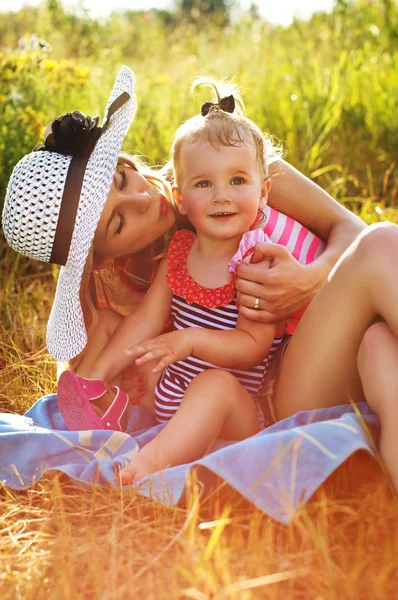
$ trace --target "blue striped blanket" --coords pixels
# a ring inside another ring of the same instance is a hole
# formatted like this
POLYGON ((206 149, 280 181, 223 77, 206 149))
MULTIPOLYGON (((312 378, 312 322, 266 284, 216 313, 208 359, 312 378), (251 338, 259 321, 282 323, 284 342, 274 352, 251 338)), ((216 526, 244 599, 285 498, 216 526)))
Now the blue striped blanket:
MULTIPOLYGON (((274 425, 243 441, 232 443, 220 442, 212 452, 198 461, 170 468, 154 474, 135 485, 140 495, 156 497, 163 504, 173 505, 179 502, 184 493, 187 476, 195 465, 206 467, 203 472, 214 474, 225 481, 263 512, 284 523, 288 523, 301 503, 305 503, 326 479, 355 452, 362 450, 374 455, 372 445, 361 423, 362 419, 371 428, 378 428, 378 419, 366 404, 360 404, 356 407, 362 417, 349 405, 299 413, 274 425)), ((145 443, 152 439, 164 425, 155 425, 153 415, 138 407, 130 407, 128 432, 93 431, 75 432, 67 431, 58 409, 55 394, 39 399, 25 415, 1 413, 0 418, 0 480, 13 489, 25 489, 32 486, 47 473, 53 470, 64 473, 78 484, 118 485, 117 474, 119 468, 127 463, 145 443)))

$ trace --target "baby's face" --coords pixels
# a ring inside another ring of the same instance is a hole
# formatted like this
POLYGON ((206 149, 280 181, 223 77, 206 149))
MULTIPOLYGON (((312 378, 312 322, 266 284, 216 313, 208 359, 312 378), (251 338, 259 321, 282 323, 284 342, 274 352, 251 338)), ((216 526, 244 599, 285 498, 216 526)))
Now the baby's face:
POLYGON ((175 193, 182 214, 186 214, 198 232, 223 239, 239 236, 250 229, 256 218, 258 209, 265 206, 270 186, 270 180, 264 177, 263 169, 257 156, 255 147, 250 144, 214 147, 207 142, 196 142, 182 145, 178 169, 178 184, 175 193))

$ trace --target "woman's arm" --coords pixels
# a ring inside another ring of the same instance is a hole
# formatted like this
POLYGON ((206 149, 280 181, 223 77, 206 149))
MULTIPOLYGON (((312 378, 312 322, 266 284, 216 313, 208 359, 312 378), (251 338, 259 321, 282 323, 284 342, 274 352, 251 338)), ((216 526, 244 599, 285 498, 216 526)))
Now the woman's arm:
POLYGON ((339 258, 365 227, 364 222, 337 202, 327 193, 285 161, 280 161, 274 170, 282 171, 275 175, 268 200, 270 205, 277 210, 293 218, 326 241, 325 251, 310 265, 302 265, 297 261, 283 247, 277 258, 270 252, 270 244, 258 244, 256 255, 251 265, 241 264, 238 270, 237 288, 242 314, 251 319, 266 322, 283 320, 308 304, 326 279, 329 273, 339 258), (253 311, 254 298, 261 298, 260 310, 253 311), (271 269, 267 263, 262 269, 262 258, 272 256, 271 269))
POLYGON ((133 344, 135 345, 157 335, 164 330, 170 315, 172 293, 166 281, 167 267, 167 262, 165 258, 159 267, 155 280, 136 310, 123 320, 95 362, 90 377, 107 381, 111 380, 132 363, 131 358, 126 355, 125 349, 133 344))
POLYGON ((324 281, 332 268, 342 254, 366 226, 362 220, 333 199, 330 195, 288 163, 283 160, 274 167, 282 170, 281 174, 274 177, 268 200, 270 205, 277 210, 290 216, 315 233, 327 243, 325 251, 311 266, 313 271, 319 270, 319 279, 324 281))

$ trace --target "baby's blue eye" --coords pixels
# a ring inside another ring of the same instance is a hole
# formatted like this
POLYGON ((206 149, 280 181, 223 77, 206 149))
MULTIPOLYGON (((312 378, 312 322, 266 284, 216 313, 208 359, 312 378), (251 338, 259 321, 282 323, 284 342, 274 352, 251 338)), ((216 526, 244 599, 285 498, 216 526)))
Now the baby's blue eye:
POLYGON ((206 180, 202 180, 202 181, 197 182, 196 186, 200 188, 205 188, 210 186, 210 182, 206 180))
POLYGON ((241 177, 236 177, 232 179, 231 182, 232 185, 240 185, 244 183, 244 179, 241 177))

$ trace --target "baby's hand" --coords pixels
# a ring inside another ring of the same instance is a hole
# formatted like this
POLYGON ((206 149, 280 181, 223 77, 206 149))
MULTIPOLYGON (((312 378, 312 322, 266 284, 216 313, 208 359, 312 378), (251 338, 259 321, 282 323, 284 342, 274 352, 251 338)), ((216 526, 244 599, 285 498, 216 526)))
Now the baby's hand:
POLYGON ((136 357, 135 364, 141 365, 149 361, 160 358, 159 362, 152 371, 156 373, 160 372, 169 365, 175 362, 185 359, 192 354, 192 349, 193 345, 190 333, 190 328, 186 328, 161 335, 153 339, 139 344, 131 348, 126 349, 125 352, 128 356, 136 357))

